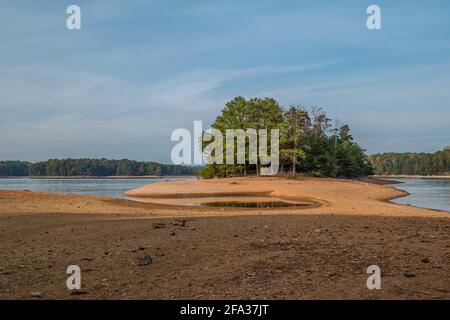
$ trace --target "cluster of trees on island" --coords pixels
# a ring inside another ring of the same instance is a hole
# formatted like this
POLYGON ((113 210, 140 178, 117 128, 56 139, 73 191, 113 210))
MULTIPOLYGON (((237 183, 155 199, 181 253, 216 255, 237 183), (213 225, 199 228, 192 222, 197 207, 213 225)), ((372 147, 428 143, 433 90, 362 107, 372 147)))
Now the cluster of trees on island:
POLYGON ((0 161, 0 176, 96 176, 100 177, 109 176, 142 176, 153 175, 157 176, 164 175, 198 175, 198 167, 160 164, 153 162, 141 162, 125 159, 120 160, 100 159, 93 159, 85 158, 83 159, 52 159, 42 162, 33 163, 22 161, 0 161))
MULTIPOLYGON (((211 127, 220 131, 225 137, 227 129, 279 129, 280 140, 279 144, 281 173, 289 173, 293 175, 299 172, 308 175, 323 177, 360 177, 372 174, 372 166, 364 151, 353 139, 348 125, 344 124, 333 126, 332 121, 321 108, 312 108, 308 110, 301 106, 292 106, 287 109, 282 108, 274 98, 258 98, 246 99, 242 97, 236 97, 225 105, 220 114, 215 120, 211 127)), ((248 163, 248 152, 245 164, 226 164, 226 158, 222 164, 208 164, 200 171, 200 175, 205 178, 224 177, 246 175, 252 172, 257 174, 261 163, 252 164, 248 163)), ((226 155, 225 149, 223 153, 225 159, 226 155)), ((235 147, 235 157, 237 148, 235 147)))
POLYGON ((380 175, 421 175, 425 176, 436 175, 450 175, 450 146, 444 149, 444 150, 433 153, 389 153, 377 154, 370 156, 370 159, 373 164, 375 174, 380 175))

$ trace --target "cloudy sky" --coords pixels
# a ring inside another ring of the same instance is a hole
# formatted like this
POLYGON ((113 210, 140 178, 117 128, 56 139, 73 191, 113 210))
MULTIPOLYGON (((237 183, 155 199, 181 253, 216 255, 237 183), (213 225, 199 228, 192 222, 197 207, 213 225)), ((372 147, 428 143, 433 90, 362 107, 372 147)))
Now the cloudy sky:
POLYGON ((393 151, 436 151, 450 144, 450 1, 440 1, 356 1, 198 0, 157 0, 49 1, 1 0, 0 9, 0 159, 39 160, 68 157, 103 157, 170 162, 171 132, 177 128, 192 128, 193 120, 203 120, 208 127, 226 101, 236 96, 273 96, 284 106, 295 104, 323 107, 332 117, 349 124, 356 139, 370 153, 393 151), (82 30, 66 29, 66 7, 71 4, 80 5, 82 14, 82 30), (381 7, 382 30, 369 31, 366 26, 366 8, 374 3, 381 7))

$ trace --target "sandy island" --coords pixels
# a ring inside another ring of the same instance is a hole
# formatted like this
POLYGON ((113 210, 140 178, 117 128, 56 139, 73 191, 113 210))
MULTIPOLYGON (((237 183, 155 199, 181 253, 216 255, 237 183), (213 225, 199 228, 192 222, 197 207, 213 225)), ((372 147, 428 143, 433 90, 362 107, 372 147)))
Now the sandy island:
POLYGON ((143 199, 149 203, 100 197, 18 191, 0 191, 0 299, 40 299, 250 299, 450 299, 450 213, 393 204, 388 200, 407 194, 398 189, 369 182, 329 179, 237 178, 213 180, 173 181, 153 184, 127 192, 127 197, 143 199), (295 208, 262 209, 214 208, 186 205, 225 199, 269 201, 280 200, 303 205, 295 208), (66 267, 72 264, 78 264, 82 271, 82 291, 75 296, 65 287, 66 267), (366 286, 366 268, 374 264, 380 266, 382 273, 382 290, 368 290, 366 286), (151 263, 143 265, 141 259, 146 256, 151 256, 151 263))
MULTIPOLYGON (((251 201, 256 199, 260 201, 283 200, 290 202, 310 205, 310 207, 286 210, 278 208, 284 213, 305 214, 387 215, 392 216, 420 216, 449 217, 447 213, 393 204, 389 200, 408 195, 407 192, 391 187, 368 182, 333 179, 304 179, 298 180, 278 178, 264 178, 239 178, 211 180, 179 181, 152 184, 126 192, 125 195, 132 199, 155 203, 177 205, 187 205, 193 203, 211 202, 234 199, 238 201, 251 201)), ((263 214, 267 212, 261 211, 256 213, 252 210, 241 211, 237 210, 239 214, 263 214)), ((228 207, 226 213, 231 213, 228 207)))

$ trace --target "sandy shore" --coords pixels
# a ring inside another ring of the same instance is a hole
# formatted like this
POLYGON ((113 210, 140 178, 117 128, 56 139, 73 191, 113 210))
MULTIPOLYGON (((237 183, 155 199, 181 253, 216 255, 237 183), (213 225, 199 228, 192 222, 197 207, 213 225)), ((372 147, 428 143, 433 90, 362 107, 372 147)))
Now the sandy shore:
MULTIPOLYGON (((233 198, 240 201, 249 201, 255 196, 269 200, 280 200, 293 201, 304 204, 310 204, 311 207, 295 209, 276 209, 287 214, 323 214, 400 216, 439 217, 449 217, 448 213, 393 204, 389 200, 407 195, 407 193, 396 188, 369 182, 333 179, 304 179, 298 180, 278 178, 234 178, 232 179, 181 181, 175 181, 152 184, 126 192, 126 196, 137 199, 143 198, 155 203, 178 205, 184 205, 192 203, 212 202, 224 199, 229 200, 233 198)), ((255 214, 254 210, 244 211, 240 209, 238 214, 255 214)), ((265 214, 261 210, 259 214, 265 214)), ((230 213, 228 209, 225 213, 230 213)))
POLYGON ((324 179, 295 180, 267 178, 164 182, 131 191, 127 195, 147 198, 159 203, 139 203, 93 196, 82 196, 21 191, 0 191, 0 299, 32 299, 31 292, 40 292, 40 299, 148 299, 265 299, 450 299, 450 217, 447 213, 392 204, 386 200, 405 194, 397 189, 365 182, 324 179), (303 208, 254 209, 193 207, 179 205, 189 201, 209 201, 224 197, 233 198, 243 200, 257 197, 298 202, 310 205, 303 208), (82 271, 82 293, 74 295, 65 287, 67 265, 78 264, 82 271), (366 286, 366 268, 374 263, 382 270, 382 290, 368 290, 366 286), (147 255, 153 259, 151 265, 139 265, 139 259, 147 255))

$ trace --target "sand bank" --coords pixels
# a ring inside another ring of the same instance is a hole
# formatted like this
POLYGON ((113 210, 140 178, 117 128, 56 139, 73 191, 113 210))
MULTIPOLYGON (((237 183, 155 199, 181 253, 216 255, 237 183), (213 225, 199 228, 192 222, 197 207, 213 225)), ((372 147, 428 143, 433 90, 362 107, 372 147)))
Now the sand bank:
MULTIPOLYGON (((233 199, 240 201, 247 201, 255 197, 279 200, 295 201, 305 204, 310 204, 310 207, 289 210, 280 208, 275 210, 296 214, 346 214, 400 216, 436 216, 450 217, 447 213, 395 204, 389 202, 389 200, 407 195, 407 193, 394 187, 386 186, 365 181, 344 180, 336 179, 303 179, 299 180, 280 178, 242 178, 207 180, 175 181, 156 183, 126 192, 126 196, 137 199, 144 198, 149 202, 174 205, 184 205, 194 202, 210 202, 233 199)), ((254 211, 247 211, 239 210, 245 214, 254 214, 254 211)))
POLYGON ((127 200, 121 200, 98 196, 85 196, 71 194, 0 190, 0 213, 25 214, 53 213, 98 214, 142 215, 160 217, 187 216, 219 216, 287 214, 316 215, 330 214, 337 215, 370 215, 393 216, 439 217, 450 218, 449 213, 392 203, 388 200, 408 195, 404 191, 388 186, 362 181, 330 179, 307 179, 297 180, 281 178, 264 178, 238 178, 228 179, 169 181, 152 184, 126 192, 127 200), (301 205, 295 208, 252 209, 240 208, 215 208, 194 206, 190 205, 217 201, 286 201, 301 205))

